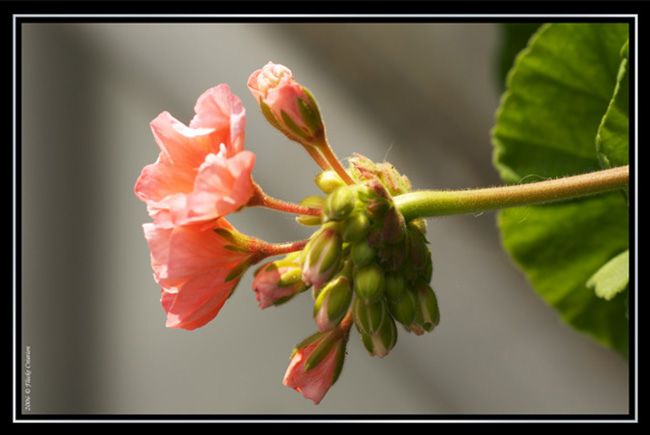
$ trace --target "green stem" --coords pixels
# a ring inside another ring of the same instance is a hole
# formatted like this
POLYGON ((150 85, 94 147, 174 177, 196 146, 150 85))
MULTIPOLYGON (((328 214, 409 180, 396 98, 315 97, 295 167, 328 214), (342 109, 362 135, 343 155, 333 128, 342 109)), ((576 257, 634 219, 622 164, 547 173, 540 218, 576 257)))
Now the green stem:
POLYGON ((580 197, 609 191, 624 188, 628 185, 629 177, 629 165, 579 175, 532 183, 498 187, 451 191, 419 191, 403 194, 394 198, 395 204, 407 221, 416 218, 480 212, 509 207, 538 204, 580 197))

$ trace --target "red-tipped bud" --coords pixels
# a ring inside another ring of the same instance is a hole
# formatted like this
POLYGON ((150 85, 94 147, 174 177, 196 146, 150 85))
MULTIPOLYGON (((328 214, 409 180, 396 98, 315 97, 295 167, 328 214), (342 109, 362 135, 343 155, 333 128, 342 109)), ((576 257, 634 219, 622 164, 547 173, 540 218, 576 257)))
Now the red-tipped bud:
POLYGON ((248 81, 248 88, 259 103, 262 111, 268 122, 291 139, 305 145, 320 145, 324 139, 324 128, 318 106, 313 96, 309 90, 294 80, 291 70, 282 65, 269 62, 262 68, 252 73, 248 81))
POLYGON ((300 263, 288 259, 284 259, 266 263, 259 268, 256 273, 253 282, 253 286, 259 306, 263 309, 272 305, 278 305, 287 301, 297 294, 307 289, 309 286, 302 281, 302 273, 300 263))
POLYGON ((342 240, 337 228, 329 226, 324 226, 321 230, 314 235, 305 248, 304 253, 304 259, 302 273, 302 278, 304 282, 319 288, 330 279, 334 273, 338 270, 340 264, 342 249, 342 240))
POLYGON ((347 335, 338 328, 327 332, 320 332, 313 335, 304 340, 294 348, 289 366, 282 381, 284 385, 302 393, 304 397, 318 404, 338 378, 341 372, 344 363, 347 335))

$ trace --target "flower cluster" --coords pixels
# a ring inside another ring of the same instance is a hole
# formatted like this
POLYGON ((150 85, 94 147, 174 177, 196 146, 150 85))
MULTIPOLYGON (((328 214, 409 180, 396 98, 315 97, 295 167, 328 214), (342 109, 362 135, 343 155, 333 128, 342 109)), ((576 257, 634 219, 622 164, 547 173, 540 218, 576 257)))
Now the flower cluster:
POLYGON ((321 168, 314 181, 322 194, 307 197, 299 204, 292 204, 267 196, 251 177, 255 155, 244 149, 245 111, 239 99, 223 83, 200 96, 195 107, 196 114, 187 127, 164 111, 150 125, 160 149, 158 161, 144 168, 135 186, 135 194, 145 202, 153 222, 144 224, 145 237, 149 245, 154 278, 161 288, 161 303, 167 315, 167 327, 194 329, 204 325, 216 316, 247 269, 267 257, 286 254, 283 258, 263 263, 255 272, 253 286, 260 308, 279 305, 310 289, 314 300, 313 316, 318 331, 295 346, 283 383, 318 404, 340 376, 351 328, 354 324, 369 355, 385 357, 397 343, 397 322, 407 331, 419 335, 432 330, 440 322, 436 295, 430 287, 432 264, 425 236, 426 226, 422 219, 406 221, 392 199, 411 190, 410 182, 389 163, 375 163, 357 153, 350 158, 346 169, 329 146, 319 108, 311 92, 294 80, 291 71, 283 66, 270 63, 250 76, 248 86, 269 123, 292 140, 302 145, 321 168), (296 214, 297 223, 318 228, 308 240, 281 244, 273 244, 239 233, 225 218, 228 214, 250 206, 263 206, 296 214))

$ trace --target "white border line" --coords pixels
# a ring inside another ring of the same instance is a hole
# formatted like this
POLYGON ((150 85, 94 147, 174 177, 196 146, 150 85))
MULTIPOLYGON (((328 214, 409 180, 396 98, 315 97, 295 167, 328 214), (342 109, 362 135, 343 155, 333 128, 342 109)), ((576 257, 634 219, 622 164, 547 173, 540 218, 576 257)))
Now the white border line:
POLYGON ((509 18, 513 17, 522 18, 632 18, 637 17, 637 14, 14 14, 15 17, 24 18, 22 17, 43 18, 51 17, 62 18, 142 18, 146 17, 151 18, 476 18, 509 18))
POLYGON ((13 389, 12 393, 13 413, 14 423, 17 417, 16 396, 18 392, 16 382, 17 377, 16 356, 16 346, 17 342, 16 337, 16 321, 17 317, 16 302, 17 289, 16 280, 17 275, 16 240, 16 173, 16 155, 17 149, 16 132, 17 126, 16 101, 16 74, 17 70, 16 59, 16 16, 14 15, 12 21, 12 73, 13 89, 12 96, 13 100, 12 121, 12 136, 13 140, 12 159, 13 176, 12 179, 12 209, 13 213, 12 220, 12 229, 13 229, 12 242, 13 251, 12 272, 13 296, 12 294, 13 330, 12 338, 13 342, 12 357, 13 377, 12 381, 13 389))
POLYGON ((638 35, 639 31, 638 24, 638 14, 634 19, 634 39, 635 43, 634 58, 635 84, 635 109, 634 153, 636 166, 634 179, 635 205, 635 217, 634 230, 635 238, 634 242, 635 250, 635 263, 634 284, 635 289, 634 294, 634 300, 635 304, 634 315, 635 322, 634 326, 635 336, 634 349, 635 347, 634 369, 635 376, 634 383, 635 411, 634 413, 636 422, 639 418, 638 401, 638 380, 639 376, 638 357, 638 330, 638 320, 639 316, 638 311, 639 300, 638 269, 638 254, 639 250, 638 243, 638 210, 639 206, 638 195, 638 169, 639 165, 638 154, 638 98, 639 94, 638 83, 638 66, 639 62, 638 49, 638 35))
MULTIPOLYGON (((528 422, 535 423, 556 423, 602 422, 631 423, 638 422, 638 258, 635 256, 635 325, 635 355, 634 364, 636 381, 633 386, 635 399, 634 420, 585 419, 565 420, 506 419, 502 420, 437 420, 433 419, 411 420, 406 419, 390 420, 363 419, 359 420, 346 420, 300 419, 302 415, 296 415, 296 420, 275 419, 271 420, 239 420, 235 419, 225 420, 161 420, 150 419, 142 420, 80 420, 17 420, 16 387, 16 275, 16 152, 17 148, 16 133, 16 34, 16 18, 192 18, 365 18, 516 18, 634 18, 635 64, 635 146, 634 155, 638 168, 638 14, 456 14, 283 14, 12 14, 13 63, 13 165, 12 196, 13 214, 12 219, 13 235, 12 239, 14 256, 13 261, 13 372, 12 385, 13 419, 14 423, 130 423, 201 423, 216 422, 279 423, 288 422, 303 423, 307 422, 318 423, 348 422, 355 423, 381 422, 392 423, 421 423, 425 422, 442 423, 497 423, 501 422, 514 423, 528 422)), ((638 253, 638 169, 634 176, 635 187, 635 252, 638 253)))

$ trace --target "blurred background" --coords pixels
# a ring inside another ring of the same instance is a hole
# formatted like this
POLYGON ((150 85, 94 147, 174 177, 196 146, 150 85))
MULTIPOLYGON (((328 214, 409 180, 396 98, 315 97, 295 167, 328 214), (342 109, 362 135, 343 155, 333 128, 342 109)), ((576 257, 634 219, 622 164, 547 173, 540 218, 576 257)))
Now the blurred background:
MULTIPOLYGON (((489 134, 501 90, 495 60, 500 42, 499 26, 486 24, 51 24, 22 24, 21 70, 22 126, 22 341, 31 351, 33 413, 155 414, 344 413, 392 414, 535 413, 628 413, 628 362, 561 323, 557 315, 538 298, 501 248, 494 213, 430 219, 428 236, 434 263, 433 285, 441 308, 441 323, 433 333, 418 337, 403 332, 393 352, 384 359, 370 358, 353 332, 342 376, 318 407, 281 383, 292 347, 315 330, 311 316, 311 298, 306 294, 279 308, 258 309, 248 273, 216 319, 196 332, 166 329, 141 224, 148 221, 145 205, 135 198, 132 187, 143 166, 154 161, 159 153, 147 124, 164 109, 186 123, 191 119, 196 98, 207 88, 226 81, 248 109, 247 147, 258 155, 254 176, 269 194, 295 202, 317 190, 312 182, 318 168, 299 147, 266 124, 245 84, 249 74, 270 60, 285 64, 317 96, 333 146, 341 157, 358 151, 374 160, 388 159, 419 188, 465 188, 500 183, 492 166, 489 134)), ((240 230, 271 241, 295 240, 311 233, 288 216, 260 209, 247 209, 231 219, 240 230)))

